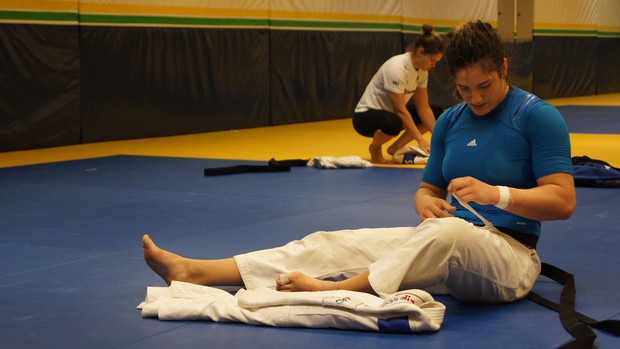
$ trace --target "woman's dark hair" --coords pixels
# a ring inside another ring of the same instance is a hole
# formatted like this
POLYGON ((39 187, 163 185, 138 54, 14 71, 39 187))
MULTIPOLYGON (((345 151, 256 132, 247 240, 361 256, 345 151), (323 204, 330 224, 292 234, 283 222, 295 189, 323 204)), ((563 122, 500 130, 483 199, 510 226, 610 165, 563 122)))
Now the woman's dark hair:
POLYGON ((494 30, 490 24, 479 20, 477 21, 469 21, 462 25, 450 31, 445 38, 447 42, 445 52, 447 63, 451 74, 454 78, 457 70, 469 67, 475 64, 479 64, 488 72, 497 71, 500 77, 506 77, 502 67, 505 57, 504 46, 498 33, 494 30))
POLYGON ((444 47, 442 38, 437 34, 433 32, 434 30, 433 26, 426 24, 422 25, 422 35, 410 46, 409 50, 414 51, 421 46, 424 50, 425 54, 429 55, 436 54, 444 52, 444 47))

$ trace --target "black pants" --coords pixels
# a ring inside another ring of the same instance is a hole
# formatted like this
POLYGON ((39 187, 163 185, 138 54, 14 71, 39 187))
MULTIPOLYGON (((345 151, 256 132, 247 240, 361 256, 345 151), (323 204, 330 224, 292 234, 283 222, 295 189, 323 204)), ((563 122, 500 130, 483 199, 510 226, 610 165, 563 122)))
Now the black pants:
MULTIPOLYGON (((353 127, 360 135, 368 137, 373 137, 376 130, 380 130, 387 135, 396 136, 403 130, 402 121, 396 114, 388 111, 382 110, 369 109, 368 111, 354 114, 353 119, 353 127)), ((422 124, 422 123, 414 104, 408 104, 407 108, 411 115, 416 126, 422 124)), ((443 108, 437 105, 431 104, 430 106, 436 119, 443 113, 443 108)))

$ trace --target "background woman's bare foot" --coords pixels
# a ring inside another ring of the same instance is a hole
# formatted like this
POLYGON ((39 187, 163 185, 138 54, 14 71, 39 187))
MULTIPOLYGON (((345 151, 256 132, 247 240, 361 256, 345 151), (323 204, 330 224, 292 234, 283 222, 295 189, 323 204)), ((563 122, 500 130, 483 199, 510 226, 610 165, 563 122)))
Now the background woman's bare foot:
POLYGON ((335 290, 339 288, 337 282, 327 281, 317 279, 309 276, 300 272, 294 271, 287 274, 289 282, 283 285, 281 283, 280 276, 276 280, 276 289, 279 291, 316 291, 335 290))
POLYGON ((369 146, 369 150, 371 157, 371 161, 372 163, 381 164, 386 162, 383 156, 382 150, 382 146, 377 147, 372 144, 369 146))
POLYGON ((155 244, 149 236, 145 234, 142 239, 144 258, 148 266, 157 274, 169 285, 170 285, 172 281, 182 281, 191 282, 188 271, 187 262, 185 258, 161 249, 155 244))

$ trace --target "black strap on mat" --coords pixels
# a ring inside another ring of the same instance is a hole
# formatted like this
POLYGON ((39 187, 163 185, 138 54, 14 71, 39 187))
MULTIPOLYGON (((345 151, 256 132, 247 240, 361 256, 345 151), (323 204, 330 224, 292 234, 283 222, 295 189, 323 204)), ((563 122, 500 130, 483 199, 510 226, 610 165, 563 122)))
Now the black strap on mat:
POLYGON ((274 172, 285 172, 290 171, 292 166, 305 166, 309 160, 298 159, 288 160, 276 160, 272 158, 268 161, 267 165, 237 165, 225 167, 213 168, 204 168, 204 176, 215 176, 236 174, 245 173, 274 172))
POLYGON ((608 332, 616 336, 620 336, 620 320, 610 320, 598 321, 580 313, 575 310, 575 299, 576 293, 573 275, 557 267, 546 263, 542 263, 541 275, 545 276, 563 285, 559 304, 551 301, 531 291, 527 296, 529 299, 558 312, 562 325, 575 339, 567 344, 562 345, 559 349, 592 349, 596 335, 592 329, 595 328, 608 332))

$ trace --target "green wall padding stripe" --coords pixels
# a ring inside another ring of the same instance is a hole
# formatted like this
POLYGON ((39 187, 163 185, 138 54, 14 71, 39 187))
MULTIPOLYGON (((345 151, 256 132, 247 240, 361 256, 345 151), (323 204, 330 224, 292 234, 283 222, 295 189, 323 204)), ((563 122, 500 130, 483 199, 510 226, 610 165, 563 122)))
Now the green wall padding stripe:
POLYGON ((0 10, 0 20, 21 21, 34 21, 57 22, 78 22, 78 13, 62 12, 43 12, 21 11, 6 11, 0 10))
POLYGON ((620 31, 618 32, 599 32, 597 33, 599 37, 620 38, 620 31))
MULTIPOLYGON (((420 33, 422 32, 422 26, 420 25, 407 25, 403 24, 402 26, 402 30, 404 31, 420 33)), ((444 34, 450 31, 454 27, 450 27, 434 26, 434 32, 444 34)))
POLYGON ((595 36, 598 34, 597 30, 582 30, 560 29, 536 29, 536 27, 533 31, 534 35, 544 35, 567 36, 595 36))
POLYGON ((221 26, 244 27, 267 27, 269 23, 268 19, 227 18, 203 18, 181 17, 153 16, 129 16, 107 15, 99 15, 79 14, 80 24, 132 24, 155 25, 203 26, 221 26))
POLYGON ((280 27, 305 29, 336 29, 334 30, 343 29, 350 30, 354 29, 361 30, 384 30, 401 31, 401 23, 385 23, 363 22, 345 22, 323 21, 312 21, 290 20, 276 20, 272 19, 269 26, 277 28, 280 27))

